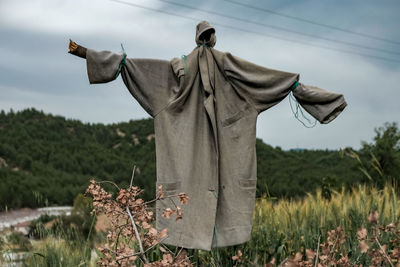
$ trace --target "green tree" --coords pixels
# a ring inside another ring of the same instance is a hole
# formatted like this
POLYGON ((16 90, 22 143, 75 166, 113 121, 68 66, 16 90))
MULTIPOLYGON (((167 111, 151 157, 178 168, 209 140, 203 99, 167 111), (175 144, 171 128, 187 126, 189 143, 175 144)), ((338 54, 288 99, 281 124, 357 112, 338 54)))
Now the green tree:
POLYGON ((363 142, 362 144, 362 148, 360 152, 361 157, 365 160, 368 160, 367 169, 370 175, 374 175, 375 181, 377 185, 382 187, 388 179, 390 180, 398 182, 400 174, 400 131, 396 122, 386 123, 383 126, 375 129, 376 136, 372 139, 375 141, 371 143, 363 142))

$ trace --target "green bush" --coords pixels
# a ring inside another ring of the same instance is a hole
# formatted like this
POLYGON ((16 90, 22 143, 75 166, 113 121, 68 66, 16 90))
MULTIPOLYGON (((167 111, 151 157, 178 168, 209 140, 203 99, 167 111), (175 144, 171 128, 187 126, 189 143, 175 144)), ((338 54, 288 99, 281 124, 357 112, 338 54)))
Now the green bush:
POLYGON ((30 225, 29 232, 28 236, 36 238, 41 239, 45 237, 49 234, 49 231, 46 229, 45 224, 51 221, 57 217, 53 215, 43 214, 38 219, 31 221, 30 225))
POLYGON ((51 232, 56 236, 69 240, 91 240, 95 235, 95 230, 96 218, 95 214, 90 214, 93 209, 92 199, 79 194, 74 201, 74 206, 72 210, 71 215, 63 215, 56 218, 54 224, 52 225, 51 232))
POLYGON ((14 249, 16 250, 20 250, 27 251, 32 248, 32 245, 28 237, 24 236, 22 233, 16 232, 12 232, 11 234, 7 236, 7 239, 8 243, 15 246, 14 249))
POLYGON ((90 264, 91 249, 84 243, 69 243, 62 240, 56 239, 48 239, 45 243, 38 246, 33 249, 30 254, 26 261, 24 266, 29 267, 49 267, 60 266, 65 267, 88 266, 95 266, 90 264))

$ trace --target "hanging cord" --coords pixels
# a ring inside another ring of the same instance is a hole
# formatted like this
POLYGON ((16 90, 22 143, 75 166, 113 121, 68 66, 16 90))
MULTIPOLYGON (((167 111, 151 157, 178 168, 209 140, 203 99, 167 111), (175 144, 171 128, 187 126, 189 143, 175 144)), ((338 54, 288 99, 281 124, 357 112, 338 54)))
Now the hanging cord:
POLYGON ((186 55, 182 55, 182 57, 184 61, 185 65, 184 68, 184 72, 186 75, 188 71, 187 66, 187 56, 186 55))
POLYGON ((120 63, 116 74, 115 78, 117 78, 121 71, 124 64, 125 66, 126 62, 126 59, 127 55, 123 46, 121 42, 121 46, 123 54, 123 58, 120 63))
POLYGON ((210 47, 210 46, 204 43, 200 43, 202 44, 198 44, 197 47, 203 46, 204 47, 210 47))
POLYGON ((294 116, 299 122, 303 124, 304 127, 308 128, 312 128, 316 126, 317 120, 315 119, 313 123, 304 113, 302 108, 296 99, 293 94, 293 90, 296 89, 299 84, 296 80, 296 82, 291 88, 290 87, 291 91, 289 95, 289 101, 292 112, 294 116), (308 122, 308 126, 304 121, 299 118, 299 114, 302 118, 308 122), (294 102, 295 108, 295 110, 293 106, 292 101, 294 102))

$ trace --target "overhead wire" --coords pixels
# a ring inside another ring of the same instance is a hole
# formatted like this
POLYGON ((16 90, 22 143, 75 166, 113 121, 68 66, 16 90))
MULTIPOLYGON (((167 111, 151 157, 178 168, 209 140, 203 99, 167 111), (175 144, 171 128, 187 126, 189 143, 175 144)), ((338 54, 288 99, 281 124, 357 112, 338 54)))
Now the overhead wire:
MULTIPOLYGON (((242 32, 249 33, 266 37, 290 42, 324 49, 329 50, 350 54, 353 54, 373 58, 385 61, 400 63, 400 60, 368 54, 337 48, 307 42, 296 39, 292 39, 288 38, 251 30, 245 29, 230 25, 211 21, 208 22, 218 26, 242 32)), ((149 7, 134 3, 121 0, 107 0, 110 1, 129 6, 148 10, 160 13, 166 14, 177 17, 196 21, 200 21, 202 19, 181 14, 178 14, 164 10, 149 7)))
POLYGON ((203 12, 208 14, 212 14, 226 18, 247 23, 282 31, 310 37, 322 40, 346 45, 370 50, 392 54, 400 55, 400 51, 395 51, 378 48, 365 45, 346 41, 330 38, 298 31, 283 27, 264 23, 241 18, 234 16, 228 15, 218 12, 195 7, 167 0, 158 0, 158 1, 167 3, 173 5, 179 6, 185 8, 203 12))
POLYGON ((339 31, 368 38, 377 40, 394 44, 400 45, 400 41, 397 41, 373 35, 355 31, 331 25, 310 20, 300 17, 286 14, 262 7, 254 6, 241 2, 233 0, 224 0, 224 1, 238 5, 244 7, 251 9, 268 13, 273 14, 277 16, 283 17, 311 24, 339 31))

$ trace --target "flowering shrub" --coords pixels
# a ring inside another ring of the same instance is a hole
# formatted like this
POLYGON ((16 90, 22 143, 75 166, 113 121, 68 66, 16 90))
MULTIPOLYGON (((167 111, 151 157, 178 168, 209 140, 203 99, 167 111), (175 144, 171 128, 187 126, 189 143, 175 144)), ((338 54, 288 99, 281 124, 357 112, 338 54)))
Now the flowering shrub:
MULTIPOLYGON (((103 213, 110 219, 111 226, 107 234, 107 243, 97 249, 102 253, 98 264, 101 266, 136 266, 135 264, 142 262, 145 267, 159 267, 170 266, 179 267, 192 266, 185 250, 181 249, 177 255, 173 255, 167 248, 163 246, 160 242, 168 236, 168 229, 157 231, 153 226, 154 214, 147 205, 151 203, 165 198, 161 185, 157 191, 156 197, 153 201, 145 202, 140 196, 142 190, 135 186, 130 185, 128 189, 121 189, 115 185, 119 191, 115 198, 101 187, 102 182, 98 182, 91 180, 86 192, 87 195, 92 195, 93 201, 94 213, 98 214, 103 213), (154 262, 150 262, 145 254, 152 250, 158 248, 163 253, 162 259, 154 262)), ((167 218, 174 216, 177 221, 182 218, 183 212, 179 206, 174 209, 166 208, 161 216, 167 218)), ((187 204, 189 198, 184 192, 174 196, 168 196, 168 198, 178 198, 181 204, 187 204)))
MULTIPOLYGON (((364 226, 357 230, 358 249, 365 262, 369 262, 369 267, 387 266, 400 267, 400 229, 398 229, 398 222, 389 224, 385 226, 379 223, 379 215, 377 211, 372 211, 368 217, 368 221, 370 225, 369 231, 364 226), (386 244, 382 244, 382 240, 387 240, 386 244)), ((293 257, 282 262, 281 266, 292 266, 309 267, 316 266, 320 267, 327 266, 349 266, 360 267, 364 265, 360 261, 360 257, 355 259, 350 257, 345 245, 346 240, 346 236, 341 226, 334 230, 327 231, 327 239, 325 243, 318 243, 317 250, 306 249, 305 253, 297 252, 293 257)), ((266 266, 275 266, 273 261, 266 266)))

